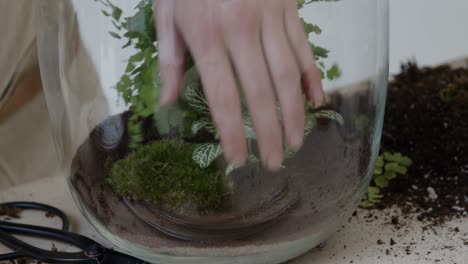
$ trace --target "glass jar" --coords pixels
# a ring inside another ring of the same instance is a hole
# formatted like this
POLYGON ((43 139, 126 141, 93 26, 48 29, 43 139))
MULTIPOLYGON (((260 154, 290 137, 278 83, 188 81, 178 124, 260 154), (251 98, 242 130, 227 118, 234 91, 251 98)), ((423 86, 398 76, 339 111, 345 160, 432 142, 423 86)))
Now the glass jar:
POLYGON ((157 69, 157 45, 152 17, 152 0, 126 0, 92 1, 72 0, 54 1, 38 0, 39 23, 38 42, 43 82, 60 160, 74 198, 81 211, 97 230, 120 250, 151 262, 162 263, 280 263, 302 254, 316 246, 334 232, 355 210, 367 188, 378 152, 383 120, 388 72, 388 2, 384 0, 332 1, 313 1, 301 8, 300 13, 308 24, 307 29, 319 64, 324 74, 323 82, 328 104, 320 109, 307 109, 307 134, 303 148, 286 156, 283 170, 270 173, 258 164, 255 136, 247 115, 245 125, 251 153, 249 165, 238 169, 225 162, 205 102, 196 70, 188 68, 183 92, 178 102, 169 108, 156 107, 160 86, 157 69))

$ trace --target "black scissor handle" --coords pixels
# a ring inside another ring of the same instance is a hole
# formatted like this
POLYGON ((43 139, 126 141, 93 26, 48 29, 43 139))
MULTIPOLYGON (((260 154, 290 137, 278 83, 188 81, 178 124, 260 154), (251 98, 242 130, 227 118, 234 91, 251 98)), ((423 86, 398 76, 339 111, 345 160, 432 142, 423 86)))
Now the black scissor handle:
POLYGON ((62 222, 62 229, 58 229, 46 227, 0 221, 0 241, 15 252, 8 254, 0 255, 0 260, 9 260, 19 258, 29 258, 50 263, 99 263, 99 259, 103 257, 107 250, 101 246, 95 241, 83 236, 74 233, 68 232, 69 224, 68 218, 61 210, 47 205, 35 203, 20 202, 18 203, 8 203, 0 204, 1 207, 11 207, 29 210, 38 210, 53 214, 61 218, 62 222), (20 240, 13 236, 14 234, 49 239, 67 243, 77 247, 83 251, 75 253, 59 252, 46 250, 30 245, 20 240))
POLYGON ((0 207, 13 208, 15 208, 25 210, 35 210, 42 211, 49 214, 56 216, 60 218, 62 223, 62 227, 61 230, 64 231, 69 231, 70 225, 68 217, 67 217, 63 211, 57 208, 47 205, 38 203, 30 202, 10 202, 8 203, 4 203, 0 204, 0 207))

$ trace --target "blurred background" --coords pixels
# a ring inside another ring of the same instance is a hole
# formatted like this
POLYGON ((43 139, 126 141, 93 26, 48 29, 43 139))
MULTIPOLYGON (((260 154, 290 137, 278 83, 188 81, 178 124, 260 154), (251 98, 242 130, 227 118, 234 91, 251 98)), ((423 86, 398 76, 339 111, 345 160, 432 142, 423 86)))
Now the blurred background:
POLYGON ((415 58, 420 65, 435 65, 463 58, 468 56, 468 39, 466 30, 468 25, 468 1, 464 0, 452 0, 448 1, 438 0, 390 0, 390 72, 393 74, 399 72, 399 65, 403 62, 411 58, 415 58))

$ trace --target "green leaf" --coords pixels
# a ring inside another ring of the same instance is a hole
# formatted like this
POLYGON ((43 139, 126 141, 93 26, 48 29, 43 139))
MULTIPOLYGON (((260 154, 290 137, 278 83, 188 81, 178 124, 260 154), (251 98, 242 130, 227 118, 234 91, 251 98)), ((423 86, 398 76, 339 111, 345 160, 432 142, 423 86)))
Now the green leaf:
POLYGON ((377 196, 371 197, 370 196, 368 200, 373 203, 375 204, 378 203, 379 203, 383 200, 381 200, 383 197, 383 195, 379 195, 377 196))
POLYGON ((318 118, 323 118, 333 120, 340 124, 340 125, 344 125, 344 120, 342 116, 338 113, 334 111, 330 110, 324 110, 314 113, 315 117, 318 118))
POLYGON ((385 170, 388 171, 394 171, 394 170, 398 165, 398 163, 394 162, 390 162, 392 163, 387 163, 385 166, 385 170))
POLYGON ((389 171, 404 175, 405 174, 407 173, 407 168, 403 166, 396 162, 392 162, 385 165, 385 170, 388 171, 389 171))
POLYGON ((403 155, 399 161, 399 164, 403 165, 403 166, 407 167, 411 166, 413 162, 409 157, 404 156, 403 155))
POLYGON ((408 170, 406 167, 399 165, 394 168, 394 172, 398 173, 399 174, 403 175, 407 174, 408 170))
POLYGON ((368 194, 371 195, 375 195, 380 193, 380 189, 376 187, 369 186, 368 189, 368 194))
POLYGON ((396 178, 397 176, 397 174, 395 172, 391 171, 386 171, 383 176, 387 179, 390 180, 392 180, 396 178))
POLYGON ((132 41, 130 40, 128 40, 127 43, 122 46, 122 49, 124 49, 131 46, 132 45, 132 41))
POLYGON ((256 132, 255 132, 251 118, 246 113, 244 116, 244 129, 246 136, 246 138, 254 140, 256 139, 256 132))
POLYGON ((322 81, 324 78, 325 80, 325 74, 324 70, 320 69, 320 73, 322 81))
POLYGON ((374 203, 376 202, 380 202, 381 200, 379 199, 381 199, 385 196, 381 194, 380 193, 380 192, 376 194, 370 193, 368 193, 368 200, 374 202, 374 203))
POLYGON ((327 79, 330 80, 335 80, 341 77, 341 71, 338 66, 339 65, 335 64, 327 71, 327 79))
POLYGON ((316 125, 316 116, 313 114, 307 114, 306 116, 305 125, 305 129, 304 134, 306 138, 312 132, 316 125))
POLYGON ((322 33, 322 31, 320 27, 316 25, 310 23, 301 18, 302 20, 303 25, 304 29, 304 33, 305 31, 306 35, 308 35, 312 33, 314 33, 318 35, 322 33))
POLYGON ((377 187, 382 188, 387 188, 389 186, 389 182, 387 178, 383 176, 379 176, 374 178, 374 183, 375 183, 377 187))
MULTIPOLYGON (((126 18, 126 22, 127 30, 133 34, 133 36, 137 36, 137 35, 143 39, 140 40, 144 40, 152 43, 155 40, 152 37, 151 27, 148 27, 148 22, 147 24, 148 17, 148 13, 146 12, 147 6, 143 7, 145 8, 138 9, 137 13, 134 16, 126 18)), ((154 30, 154 26, 152 29, 154 30)))
POLYGON ((375 167, 374 170, 373 174, 375 175, 379 175, 383 174, 383 168, 379 167, 375 167))
POLYGON ((111 16, 107 11, 103 10, 101 10, 102 14, 107 17, 111 16))
POLYGON ((380 193, 380 188, 371 186, 370 187, 369 185, 367 194, 365 196, 365 201, 369 202, 367 203, 372 203, 373 206, 373 204, 381 202, 381 200, 384 196, 380 193))
POLYGON ((323 59, 328 58, 329 53, 330 51, 324 48, 319 46, 315 46, 314 44, 311 44, 312 50, 314 55, 317 60, 323 58, 323 59))
POLYGON ((216 129, 215 125, 212 121, 212 120, 207 118, 203 118, 194 122, 191 129, 193 134, 197 134, 200 130, 204 129, 209 132, 213 134, 216 134, 216 129))
POLYGON ((132 64, 140 62, 144 59, 144 54, 145 56, 144 52, 139 52, 135 54, 129 58, 129 63, 133 63, 132 64))
POLYGON ((208 114, 210 114, 207 101, 206 100, 198 84, 194 83, 186 87, 184 96, 189 105, 193 110, 202 114, 210 115, 208 114))
POLYGON ((131 90, 132 83, 128 75, 123 75, 121 79, 117 84, 117 90, 124 100, 124 101, 127 105, 131 103, 132 89, 131 90))
POLYGON ((300 9, 304 7, 304 6, 314 2, 323 1, 338 1, 336 0, 297 0, 298 9, 300 9))
POLYGON ((127 64, 127 66, 125 72, 128 73, 132 72, 135 68, 135 64, 134 64, 130 62, 127 64))
POLYGON ((109 32, 109 34, 113 37, 117 39, 121 39, 122 37, 118 34, 114 32, 109 32))
POLYGON ((383 157, 379 156, 376 161, 376 162, 375 166, 378 167, 382 168, 384 166, 384 162, 383 157))
POLYGON ((220 144, 210 143, 205 143, 207 144, 202 144, 196 145, 193 154, 193 160, 202 168, 208 168, 212 163, 214 161, 223 154, 222 146, 220 144))
POLYGON ((398 173, 403 175, 407 173, 407 167, 401 164, 402 160, 406 164, 412 164, 410 159, 408 163, 408 158, 404 156, 400 153, 394 153, 384 152, 376 159, 376 165, 374 169, 373 179, 373 183, 376 186, 369 186, 368 191, 360 205, 361 207, 366 208, 373 207, 376 203, 380 203, 382 198, 385 196, 381 193, 381 189, 388 188, 390 181, 396 178, 398 173))
POLYGON ((116 23, 118 22, 112 21, 112 23, 116 29, 120 31, 122 28, 121 26, 116 23))
POLYGON ((383 153, 385 160, 397 163, 407 167, 412 165, 412 161, 409 157, 405 156, 404 156, 400 153, 396 153, 392 154, 388 152, 383 153))
POLYGON ((376 204, 367 200, 363 200, 360 204, 359 206, 363 208, 370 208, 374 206, 376 204))
POLYGON ((297 4, 298 8, 299 9, 303 7, 305 3, 305 0, 297 0, 297 4))
POLYGON ((123 10, 115 6, 113 6, 113 9, 112 16, 116 21, 120 20, 121 16, 123 12, 121 11, 123 10))
POLYGON ((237 166, 233 164, 229 164, 226 168, 225 173, 226 175, 230 175, 233 171, 237 169, 237 166))

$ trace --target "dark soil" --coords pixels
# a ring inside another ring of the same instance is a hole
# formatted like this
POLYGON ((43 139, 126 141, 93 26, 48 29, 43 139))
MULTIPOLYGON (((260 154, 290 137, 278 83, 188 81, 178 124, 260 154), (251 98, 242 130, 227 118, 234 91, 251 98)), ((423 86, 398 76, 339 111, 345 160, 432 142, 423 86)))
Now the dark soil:
POLYGON ((422 212, 418 219, 442 222, 450 218, 466 216, 468 209, 468 69, 453 69, 448 66, 443 66, 432 68, 420 68, 414 63, 409 63, 402 66, 402 72, 389 84, 388 98, 382 142, 383 151, 400 152, 410 157, 414 162, 406 176, 400 176, 392 182, 390 187, 385 190, 385 196, 382 207, 389 207, 396 205, 407 210, 408 205, 417 211, 422 212))
POLYGON ((22 211, 23 210, 15 207, 8 207, 0 206, 0 216, 3 216, 7 218, 12 218, 17 219, 21 218, 20 214, 21 214, 22 211))

